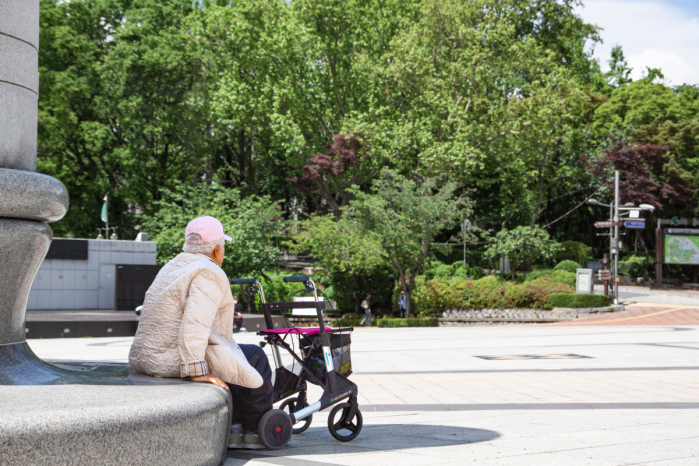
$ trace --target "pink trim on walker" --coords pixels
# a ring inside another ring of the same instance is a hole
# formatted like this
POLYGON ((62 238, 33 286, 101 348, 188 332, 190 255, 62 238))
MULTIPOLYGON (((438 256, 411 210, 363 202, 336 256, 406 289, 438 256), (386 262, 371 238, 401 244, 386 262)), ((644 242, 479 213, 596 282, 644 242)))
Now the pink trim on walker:
MULTIPOLYGON (((281 328, 277 329, 273 329, 261 330, 258 332, 262 333, 285 334, 306 334, 311 335, 320 333, 320 328, 281 328)), ((333 330, 326 327, 326 332, 333 330)))

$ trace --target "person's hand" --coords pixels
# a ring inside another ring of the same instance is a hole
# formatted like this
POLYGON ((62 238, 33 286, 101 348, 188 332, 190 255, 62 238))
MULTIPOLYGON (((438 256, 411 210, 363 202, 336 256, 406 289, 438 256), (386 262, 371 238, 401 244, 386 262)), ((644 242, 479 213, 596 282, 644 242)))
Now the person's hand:
POLYGON ((210 383, 221 387, 228 391, 229 389, 228 385, 220 379, 212 375, 206 375, 192 377, 191 380, 195 382, 199 382, 210 383))

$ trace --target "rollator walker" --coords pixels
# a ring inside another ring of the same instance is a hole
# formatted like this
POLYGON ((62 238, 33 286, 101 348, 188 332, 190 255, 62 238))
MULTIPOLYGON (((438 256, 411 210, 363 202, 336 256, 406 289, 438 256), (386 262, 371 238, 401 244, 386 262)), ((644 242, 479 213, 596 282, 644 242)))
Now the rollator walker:
POLYGON ((285 400, 278 409, 271 410, 262 417, 258 427, 258 435, 265 447, 275 450, 283 448, 290 442, 292 434, 300 434, 309 428, 314 413, 335 405, 328 416, 328 428, 332 436, 339 441, 347 442, 355 439, 362 429, 363 419, 357 403, 358 387, 347 378, 351 374, 350 335, 354 328, 329 329, 324 326, 323 310, 332 308, 328 301, 319 301, 315 282, 306 275, 282 277, 285 283, 301 283, 305 287, 293 293, 312 294, 315 302, 291 302, 267 303, 262 285, 255 278, 235 279, 229 281, 234 285, 248 286, 234 292, 244 292, 251 296, 260 295, 267 330, 258 331, 257 335, 265 337, 260 346, 270 345, 275 365, 274 390, 274 403, 285 400), (307 309, 314 304, 319 326, 315 328, 274 328, 271 311, 281 311, 293 309, 307 309), (324 388, 320 400, 310 405, 307 401, 307 382, 324 388), (284 349, 294 358, 292 364, 286 366, 282 364, 280 348, 284 349), (299 356, 293 349, 294 338, 298 339, 299 356))

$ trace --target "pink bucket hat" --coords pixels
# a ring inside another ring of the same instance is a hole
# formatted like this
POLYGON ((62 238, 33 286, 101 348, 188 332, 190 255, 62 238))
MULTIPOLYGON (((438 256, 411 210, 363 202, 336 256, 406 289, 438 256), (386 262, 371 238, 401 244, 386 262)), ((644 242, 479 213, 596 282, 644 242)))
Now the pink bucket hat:
POLYGON ((192 241, 186 240, 186 244, 196 244, 209 243, 221 239, 228 241, 232 240, 230 236, 224 234, 221 222, 216 218, 209 216, 201 216, 189 222, 185 231, 185 238, 193 233, 199 234, 202 239, 192 241))

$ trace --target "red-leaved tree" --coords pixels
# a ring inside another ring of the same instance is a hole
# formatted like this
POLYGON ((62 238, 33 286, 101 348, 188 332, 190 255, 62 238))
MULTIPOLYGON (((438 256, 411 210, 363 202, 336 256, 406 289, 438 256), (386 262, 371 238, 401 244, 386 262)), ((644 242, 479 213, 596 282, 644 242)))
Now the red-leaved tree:
MULTIPOLYGON (((582 162, 596 178, 607 181, 610 190, 614 190, 613 170, 618 170, 620 175, 619 188, 620 204, 631 202, 637 205, 644 203, 652 205, 659 211, 670 208, 688 209, 693 207, 695 203, 692 198, 693 192, 675 172, 669 159, 667 146, 648 144, 631 146, 625 141, 613 139, 614 144, 612 148, 605 151, 603 157, 595 160, 588 160, 582 155, 582 162)), ((646 254, 646 276, 651 263, 649 252, 640 230, 635 230, 635 249, 639 241, 646 254)))
POLYGON ((302 166, 303 175, 299 177, 286 178, 297 190, 310 195, 314 188, 338 218, 341 214, 341 208, 349 204, 353 197, 347 190, 354 185, 361 186, 368 182, 376 173, 376 169, 371 167, 367 155, 368 150, 358 134, 338 134, 333 136, 333 144, 327 146, 327 154, 317 153, 309 158, 306 165, 302 166))
POLYGON ((615 140, 612 148, 605 151, 603 157, 596 160, 589 160, 582 156, 583 163, 596 178, 608 180, 609 189, 614 190, 612 170, 620 170, 620 204, 631 202, 637 205, 643 203, 652 205, 659 210, 669 206, 683 208, 694 207, 693 190, 685 185, 682 180, 675 176, 668 162, 668 147, 650 144, 629 146, 627 142, 619 140, 615 140))

